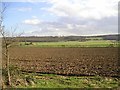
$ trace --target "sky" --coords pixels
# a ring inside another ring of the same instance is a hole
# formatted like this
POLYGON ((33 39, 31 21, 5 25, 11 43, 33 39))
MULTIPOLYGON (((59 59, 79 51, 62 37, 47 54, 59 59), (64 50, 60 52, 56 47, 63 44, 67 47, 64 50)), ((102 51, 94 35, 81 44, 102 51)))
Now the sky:
POLYGON ((11 26, 13 28, 17 27, 17 32, 24 32, 23 35, 26 36, 81 36, 88 35, 86 36, 96 35, 115 34, 119 33, 118 32, 118 1, 120 0, 17 0, 17 3, 16 0, 8 0, 2 0, 5 1, 8 6, 4 15, 4 23, 5 27, 7 30, 11 30, 11 26))

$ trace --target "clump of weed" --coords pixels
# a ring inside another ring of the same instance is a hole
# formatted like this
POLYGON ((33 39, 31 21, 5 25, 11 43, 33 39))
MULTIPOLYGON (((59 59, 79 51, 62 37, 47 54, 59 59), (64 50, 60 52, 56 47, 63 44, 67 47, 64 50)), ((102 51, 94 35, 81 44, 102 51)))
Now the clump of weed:
MULTIPOLYGON (((11 87, 25 86, 34 85, 35 83, 35 81, 33 75, 25 75, 27 74, 23 72, 20 70, 21 69, 13 65, 11 65, 9 66, 10 74, 11 82, 12 86, 11 87)), ((7 69, 5 68, 2 69, 2 74, 3 78, 4 88, 7 88, 7 77, 8 79, 7 73, 7 69)))

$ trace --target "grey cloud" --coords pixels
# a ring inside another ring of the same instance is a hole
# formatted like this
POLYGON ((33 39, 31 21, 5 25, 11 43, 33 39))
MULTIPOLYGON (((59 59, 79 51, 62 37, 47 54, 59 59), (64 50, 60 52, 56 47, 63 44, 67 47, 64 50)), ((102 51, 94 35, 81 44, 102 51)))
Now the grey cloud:
POLYGON ((78 18, 74 18, 62 17, 57 20, 59 21, 53 22, 44 22, 46 21, 39 23, 41 24, 37 24, 38 29, 32 32, 32 34, 37 35, 35 34, 40 35, 44 35, 42 36, 46 35, 48 36, 53 35, 51 36, 64 35, 66 36, 71 35, 90 35, 105 34, 117 33, 118 31, 117 26, 118 28, 117 23, 117 17, 114 17, 104 18, 100 20, 88 19, 78 18))

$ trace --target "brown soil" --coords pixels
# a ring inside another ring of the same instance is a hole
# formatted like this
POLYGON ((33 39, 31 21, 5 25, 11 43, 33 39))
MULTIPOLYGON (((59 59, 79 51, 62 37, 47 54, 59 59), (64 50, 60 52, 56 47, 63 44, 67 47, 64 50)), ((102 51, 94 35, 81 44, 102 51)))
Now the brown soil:
POLYGON ((118 68, 119 70, 118 63, 118 48, 34 48, 36 47, 28 48, 20 48, 16 47, 18 48, 11 48, 10 50, 11 64, 17 65, 20 68, 24 71, 32 71, 44 73, 51 73, 67 75, 95 75, 116 76, 120 76, 118 73, 118 68))

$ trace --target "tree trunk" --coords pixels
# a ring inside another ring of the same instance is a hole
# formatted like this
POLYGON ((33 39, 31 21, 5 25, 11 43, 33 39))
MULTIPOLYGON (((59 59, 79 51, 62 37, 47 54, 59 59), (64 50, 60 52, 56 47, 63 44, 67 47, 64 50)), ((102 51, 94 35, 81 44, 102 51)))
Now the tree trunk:
POLYGON ((10 73, 9 64, 10 60, 9 57, 8 48, 6 44, 6 64, 7 74, 8 78, 7 76, 7 82, 9 86, 11 86, 11 82, 10 73))
POLYGON ((10 73, 9 64, 10 60, 9 59, 9 55, 7 55, 7 69, 8 81, 8 85, 11 86, 11 82, 10 73))

